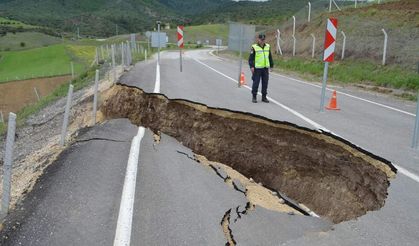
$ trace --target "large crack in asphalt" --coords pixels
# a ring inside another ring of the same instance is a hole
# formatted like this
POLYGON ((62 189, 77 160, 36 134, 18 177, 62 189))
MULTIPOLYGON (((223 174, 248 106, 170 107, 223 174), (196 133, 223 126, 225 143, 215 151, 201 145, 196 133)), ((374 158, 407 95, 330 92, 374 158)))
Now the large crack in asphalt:
POLYGON ((317 214, 336 223, 356 218, 363 215, 367 212, 377 210, 384 206, 390 179, 395 177, 397 170, 390 162, 367 151, 362 149, 346 140, 327 132, 317 131, 295 125, 287 122, 275 121, 261 116, 219 108, 212 108, 199 103, 178 99, 169 99, 162 94, 146 93, 141 89, 124 85, 116 85, 104 95, 106 99, 101 107, 101 111, 107 119, 120 118, 128 118, 133 124, 149 128, 154 132, 160 132, 173 137, 197 154, 205 156, 212 161, 223 163, 238 171, 247 177, 252 177, 255 182, 260 182, 274 190, 279 191, 299 203, 303 203, 317 214))

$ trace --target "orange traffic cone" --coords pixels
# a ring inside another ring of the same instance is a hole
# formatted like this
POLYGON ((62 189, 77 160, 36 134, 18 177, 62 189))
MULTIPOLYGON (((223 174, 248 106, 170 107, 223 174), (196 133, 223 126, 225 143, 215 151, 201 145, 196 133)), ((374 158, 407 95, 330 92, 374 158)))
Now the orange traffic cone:
POLYGON ((246 85, 244 72, 241 72, 240 81, 240 85, 246 85))
POLYGON ((326 109, 331 110, 340 110, 337 105, 337 94, 335 90, 334 89, 332 96, 331 100, 330 100, 329 104, 326 108, 326 109))

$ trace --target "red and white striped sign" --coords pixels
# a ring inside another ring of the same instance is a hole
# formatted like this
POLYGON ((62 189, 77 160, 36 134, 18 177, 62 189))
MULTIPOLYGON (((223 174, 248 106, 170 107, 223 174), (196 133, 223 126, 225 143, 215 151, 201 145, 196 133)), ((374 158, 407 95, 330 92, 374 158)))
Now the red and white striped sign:
POLYGON ((177 43, 179 48, 184 48, 184 43, 183 34, 184 26, 178 26, 177 29, 177 33, 178 41, 177 43))
POLYGON ((335 53, 336 39, 337 32, 338 20, 335 18, 329 18, 327 21, 327 25, 325 41, 324 54, 324 61, 327 62, 333 62, 334 60, 335 53))

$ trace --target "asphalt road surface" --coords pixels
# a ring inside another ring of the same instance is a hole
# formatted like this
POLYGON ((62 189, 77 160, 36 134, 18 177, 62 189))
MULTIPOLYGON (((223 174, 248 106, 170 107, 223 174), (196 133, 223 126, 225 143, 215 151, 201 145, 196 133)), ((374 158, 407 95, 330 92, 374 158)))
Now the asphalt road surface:
MULTIPOLYGON (((162 52, 161 57, 161 79, 160 92, 171 98, 184 98, 213 106, 254 113, 274 119, 287 121, 311 128, 327 129, 370 151, 391 161, 403 169, 391 183, 385 206, 379 211, 371 212, 355 220, 333 225, 320 218, 284 214, 267 210, 259 207, 235 222, 230 223, 231 232, 238 245, 419 245, 419 178, 419 151, 414 151, 410 147, 414 118, 414 105, 386 97, 338 87, 338 101, 341 111, 327 111, 319 114, 320 89, 316 83, 310 83, 285 77, 275 73, 270 76, 269 95, 272 100, 269 104, 260 103, 252 104, 250 91, 246 87, 238 88, 235 81, 238 76, 238 62, 218 58, 210 54, 208 50, 186 51, 184 58, 183 73, 179 72, 178 52, 162 52)), ((2 241, 4 245, 113 245, 131 141, 139 129, 123 119, 111 121, 84 131, 79 137, 78 141, 63 153, 55 164, 50 166, 22 206, 11 218, 20 221, 20 226, 8 233, 8 239, 2 241)), ((147 129, 141 143, 132 218, 131 245, 225 245, 227 240, 221 226, 222 218, 228 210, 245 205, 247 201, 243 194, 231 188, 211 170, 188 158, 192 153, 173 138, 163 135, 160 143, 155 143, 151 132, 147 129)), ((139 87, 148 92, 154 92, 156 76, 156 60, 139 63, 119 81, 139 87)), ((248 82, 251 73, 245 69, 248 82)))

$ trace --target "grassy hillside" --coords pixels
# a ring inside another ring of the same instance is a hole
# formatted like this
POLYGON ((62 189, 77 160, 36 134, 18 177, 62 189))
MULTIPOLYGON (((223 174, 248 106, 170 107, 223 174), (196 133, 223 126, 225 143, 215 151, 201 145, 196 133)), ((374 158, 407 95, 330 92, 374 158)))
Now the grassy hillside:
POLYGON ((50 76, 69 74, 71 73, 70 66, 70 62, 74 60, 74 68, 76 73, 79 73, 85 69, 93 60, 95 49, 93 46, 78 46, 61 44, 51 46, 21 51, 0 52, 0 82, 9 80, 50 76))
POLYGON ((8 27, 25 28, 25 29, 30 28, 35 28, 38 26, 29 25, 19 21, 6 18, 2 17, 0 17, 0 26, 8 27))
POLYGON ((236 2, 229 0, 126 0, 122 1, 108 0, 36 0, 2 0, 0 4, 0 16, 5 16, 36 25, 40 25, 73 33, 79 28, 82 36, 110 36, 115 35, 117 24, 119 33, 139 32, 149 30, 155 26, 155 21, 159 19, 164 23, 168 23, 173 26, 180 24, 196 25, 200 24, 223 23, 230 21, 242 21, 257 24, 276 24, 285 17, 296 11, 306 4, 306 0, 273 0, 266 2, 236 2))
MULTIPOLYGON (((316 58, 319 59, 322 54, 326 22, 328 17, 332 16, 338 19, 337 52, 339 59, 341 54, 342 48, 343 35, 339 32, 344 31, 347 37, 345 56, 348 59, 360 59, 373 62, 380 63, 382 59, 384 38, 383 27, 387 32, 389 36, 387 56, 387 64, 400 66, 410 69, 414 69, 418 61, 419 45, 419 1, 415 0, 401 0, 403 1, 390 2, 382 4, 376 4, 360 8, 347 8, 342 11, 335 11, 331 13, 324 12, 309 23, 301 15, 297 19, 298 23, 296 32, 297 44, 297 52, 298 56, 311 57, 312 33, 317 37, 316 58)), ((292 21, 290 20, 280 27, 282 39, 285 41, 281 43, 283 49, 288 57, 292 52, 292 21)), ((272 30, 269 34, 269 41, 274 43, 276 31, 272 30)))
MULTIPOLYGON (((255 2, 247 1, 237 2, 229 1, 221 6, 214 10, 210 9, 208 11, 204 12, 197 18, 193 19, 194 24, 217 23, 224 23, 228 21, 237 21, 259 25, 277 25, 287 17, 291 15, 300 9, 307 5, 307 0, 273 0, 266 2, 255 2)), ((313 3, 319 0, 312 0, 313 3)))
POLYGON ((0 37, 0 51, 11 51, 29 49, 47 46, 55 44, 62 42, 60 38, 59 38, 36 32, 18 32, 16 33, 8 33, 4 36, 0 37))
MULTIPOLYGON (((211 44, 214 44, 216 38, 220 38, 224 40, 224 44, 228 37, 228 25, 224 24, 215 24, 211 25, 189 26, 185 26, 184 33, 184 39, 185 43, 195 43, 199 40, 203 42, 206 40, 210 40, 211 44)), ((172 29, 170 30, 165 30, 169 37, 169 42, 176 42, 177 38, 176 29, 172 29)))

